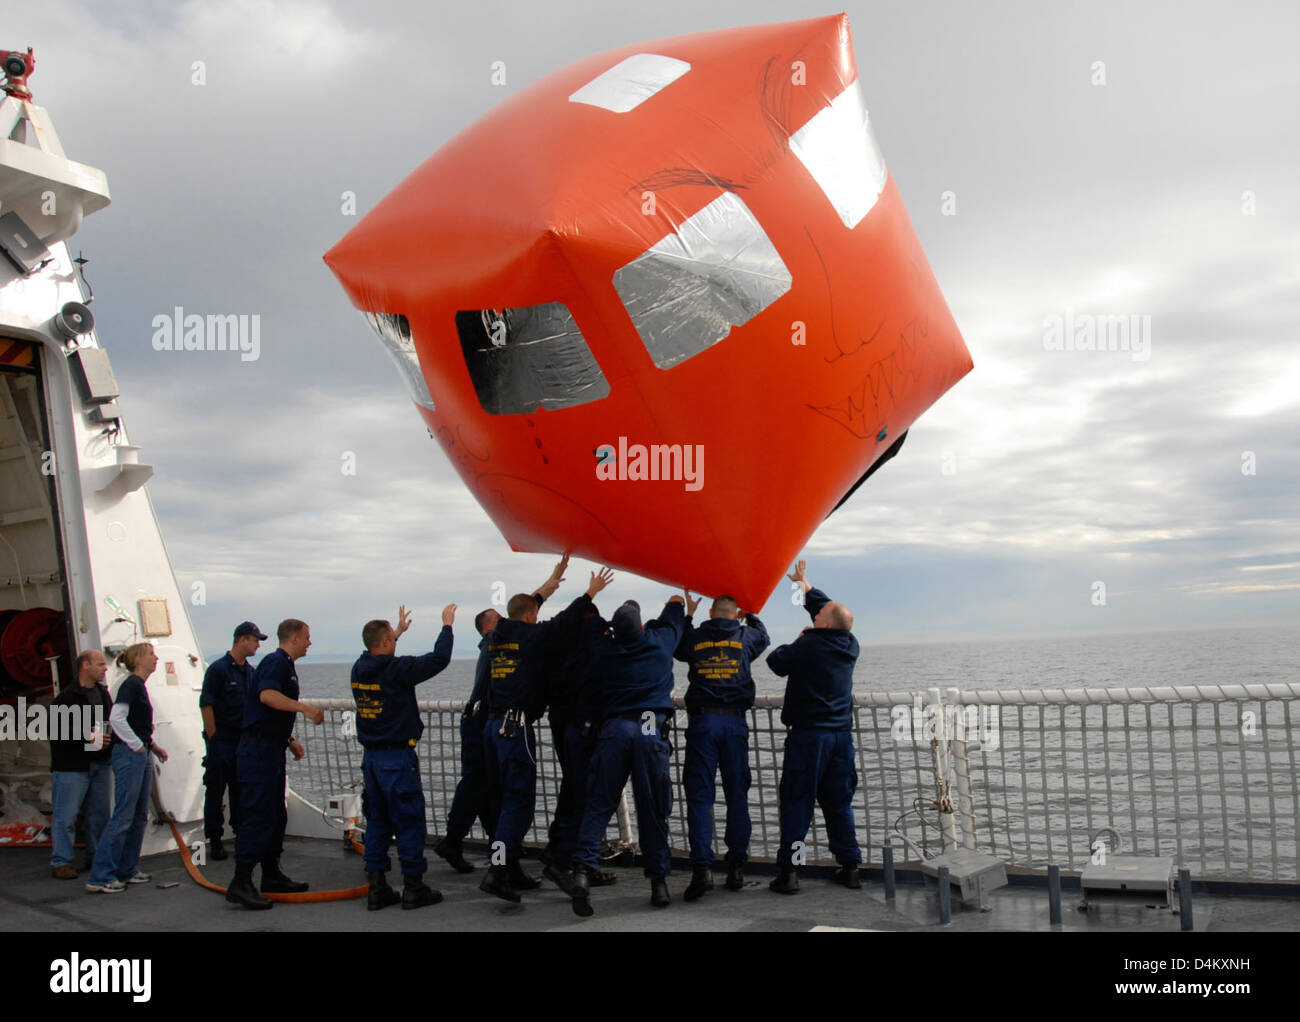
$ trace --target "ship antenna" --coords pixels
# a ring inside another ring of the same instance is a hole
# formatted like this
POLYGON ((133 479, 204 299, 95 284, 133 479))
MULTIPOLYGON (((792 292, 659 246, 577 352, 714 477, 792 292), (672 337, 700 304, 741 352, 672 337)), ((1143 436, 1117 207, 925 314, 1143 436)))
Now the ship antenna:
POLYGON ((93 302, 94 295, 93 288, 90 284, 84 273, 84 267, 88 262, 79 250, 78 257, 72 261, 77 267, 78 274, 88 293, 84 300, 87 305, 93 302))

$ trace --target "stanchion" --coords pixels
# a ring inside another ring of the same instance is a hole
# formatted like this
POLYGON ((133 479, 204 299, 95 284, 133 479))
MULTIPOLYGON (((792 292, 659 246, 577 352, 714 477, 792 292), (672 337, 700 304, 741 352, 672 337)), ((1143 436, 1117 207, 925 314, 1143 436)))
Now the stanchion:
POLYGON ((882 849, 884 889, 886 901, 895 901, 895 877, 892 845, 886 844, 882 849))
POLYGON ((942 925, 951 922, 951 914, 949 870, 947 866, 940 866, 938 870, 939 900, 939 920, 942 925))
POLYGON ((1058 925, 1062 923, 1061 904, 1061 885, 1060 868, 1056 865, 1048 865, 1049 920, 1052 925, 1058 925))
POLYGON ((1194 930, 1192 902, 1190 886, 1190 870, 1181 868, 1178 872, 1178 892, 1180 908, 1180 926, 1182 931, 1190 931, 1194 930))

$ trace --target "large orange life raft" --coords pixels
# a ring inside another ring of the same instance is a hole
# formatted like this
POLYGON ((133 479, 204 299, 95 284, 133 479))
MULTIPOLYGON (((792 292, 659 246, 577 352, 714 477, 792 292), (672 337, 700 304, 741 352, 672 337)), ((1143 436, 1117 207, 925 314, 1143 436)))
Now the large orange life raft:
POLYGON ((913 421, 973 366, 874 139, 854 62, 846 15, 688 36, 619 49, 570 65, 523 90, 443 146, 364 217, 324 258, 401 369, 425 423, 514 550, 572 553, 705 594, 730 593, 746 607, 760 608, 817 525, 899 442, 913 421))

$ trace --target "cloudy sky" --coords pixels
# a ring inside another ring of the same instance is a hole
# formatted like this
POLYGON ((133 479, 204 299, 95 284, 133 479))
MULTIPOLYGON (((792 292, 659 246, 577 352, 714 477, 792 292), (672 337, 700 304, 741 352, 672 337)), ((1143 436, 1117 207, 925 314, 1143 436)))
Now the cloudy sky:
MULTIPOLYGON (((977 367, 914 426, 904 450, 809 540, 810 578, 853 606, 864 642, 892 642, 1295 622, 1300 605, 1300 136, 1300 66, 1294 57, 1300 14, 1288 4, 963 3, 848 4, 858 64, 877 137, 977 367), (1150 353, 1050 350, 1044 336, 1065 316, 1149 316, 1150 353)), ((157 472, 150 489, 183 591, 202 579, 209 600, 191 611, 207 656, 224 649, 234 622, 307 618, 320 653, 354 651, 363 620, 413 605, 418 635, 432 636, 441 604, 486 607, 496 580, 512 591, 541 582, 553 559, 512 553, 423 428, 387 358, 320 258, 357 220, 341 212, 341 194, 353 190, 362 215, 429 154, 512 92, 573 60, 618 46, 685 33, 834 13, 772 0, 581 3, 78 2, 54 1, 6 13, 2 46, 36 48, 35 100, 49 110, 70 157, 106 170, 114 203, 88 220, 72 244, 88 257, 99 336, 115 362, 129 431, 157 472), (151 319, 178 306, 192 312, 260 315, 262 350, 256 362, 226 352, 155 352, 151 319), (492 85, 492 62, 505 61, 507 85, 492 85), (356 454, 356 476, 342 474, 343 451, 356 454)), ((804 623, 779 588, 764 614, 779 639, 804 623)), ((612 595, 661 600, 663 588, 624 576, 612 595)), ((580 592, 591 566, 574 564, 568 589, 580 592)))

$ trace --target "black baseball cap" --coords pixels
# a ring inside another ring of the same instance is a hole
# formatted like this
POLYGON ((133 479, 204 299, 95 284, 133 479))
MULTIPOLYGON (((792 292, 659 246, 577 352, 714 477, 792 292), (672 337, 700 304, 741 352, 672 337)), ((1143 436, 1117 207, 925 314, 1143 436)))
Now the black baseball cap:
POLYGON ((628 600, 615 611, 611 621, 615 640, 624 645, 629 644, 642 634, 642 623, 639 604, 633 600, 628 600))
POLYGON ((234 638, 238 639, 244 636, 251 635, 262 641, 266 640, 268 636, 260 631, 258 627, 251 621, 244 621, 235 628, 234 633, 234 638))

